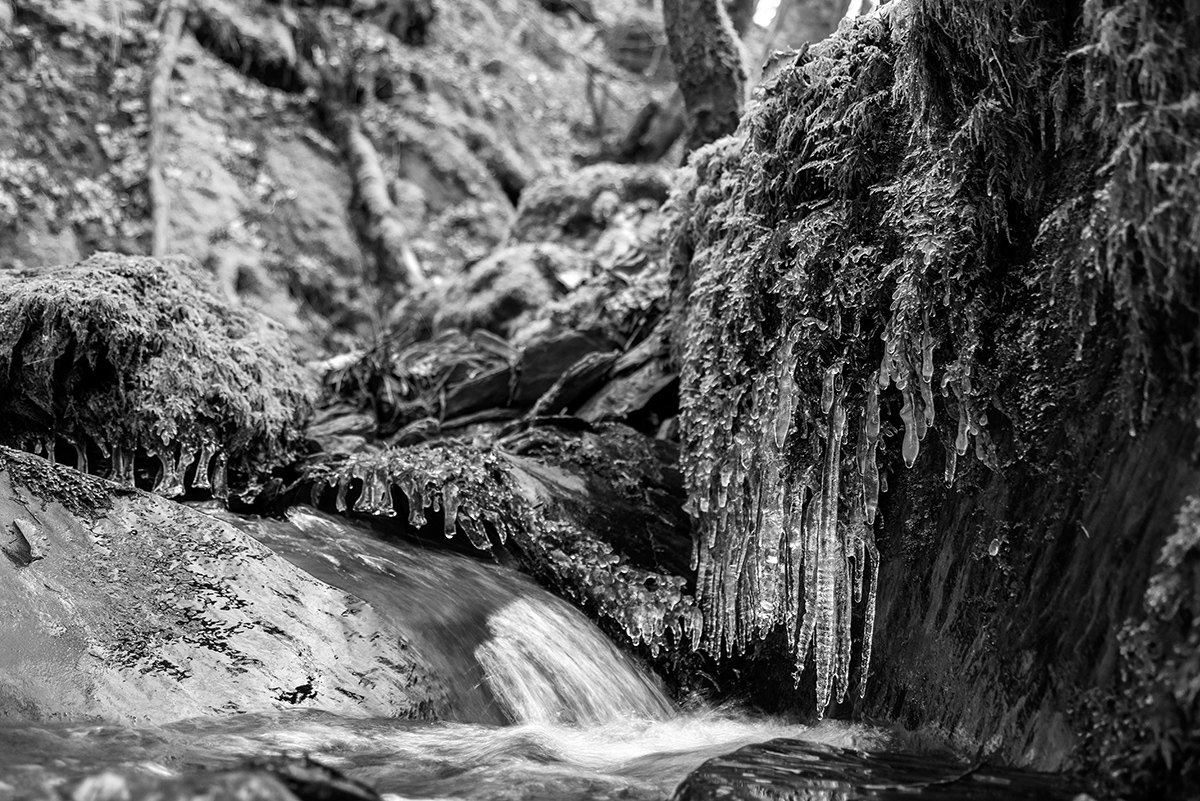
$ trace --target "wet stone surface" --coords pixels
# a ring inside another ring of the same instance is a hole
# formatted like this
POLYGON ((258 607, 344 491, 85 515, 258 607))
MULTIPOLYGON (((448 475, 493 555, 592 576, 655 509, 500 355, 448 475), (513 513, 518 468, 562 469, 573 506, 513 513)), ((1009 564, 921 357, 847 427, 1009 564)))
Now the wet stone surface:
POLYGON ((1091 799, 1062 775, 995 767, 976 762, 963 764, 939 755, 867 752, 813 742, 779 739, 742 748, 728 755, 709 760, 686 778, 676 791, 672 801, 706 801, 744 799, 771 799, 775 801, 845 801, 895 799, 940 799, 962 801, 1059 801, 1091 799))

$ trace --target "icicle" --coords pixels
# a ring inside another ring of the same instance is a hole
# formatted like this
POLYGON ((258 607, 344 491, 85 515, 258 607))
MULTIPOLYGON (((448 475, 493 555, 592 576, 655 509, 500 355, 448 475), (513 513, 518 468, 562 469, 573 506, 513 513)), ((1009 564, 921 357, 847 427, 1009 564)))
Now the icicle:
POLYGON ((89 467, 87 453, 85 445, 81 445, 79 441, 73 439, 69 440, 75 452, 76 460, 75 468, 79 473, 89 473, 89 467))
POLYGON ((758 627, 763 634, 776 622, 779 590, 779 549, 784 537, 784 499, 780 476, 782 463, 777 455, 772 455, 764 466, 759 503, 761 519, 758 535, 762 557, 758 567, 758 583, 761 596, 758 606, 758 627))
POLYGON ((863 476, 864 511, 868 524, 873 524, 877 513, 879 497, 881 486, 877 464, 874 444, 871 444, 868 448, 863 476))
POLYGON ((176 470, 177 461, 172 459, 170 453, 165 450, 168 446, 163 445, 163 450, 159 450, 152 454, 159 463, 160 469, 152 490, 157 494, 170 498, 176 497, 183 493, 182 478, 176 470))
POLYGON ((788 333, 779 358, 779 377, 777 393, 777 403, 774 430, 776 448, 783 448, 790 430, 798 399, 795 387, 795 377, 796 361, 794 350, 803 329, 797 324, 788 333))
POLYGON ((364 467, 362 474, 363 487, 358 500, 354 507, 354 511, 375 516, 385 516, 390 517, 395 515, 391 494, 391 474, 385 465, 373 468, 364 467))
POLYGON ((728 488, 731 482, 733 474, 733 465, 728 460, 721 463, 718 474, 719 485, 723 488, 728 488))
POLYGON ((186 479, 188 469, 196 459, 196 453, 181 443, 179 456, 176 465, 176 473, 179 477, 182 487, 185 491, 187 486, 186 479))
POLYGON ((192 486, 196 489, 211 489, 210 473, 211 469, 211 464, 214 454, 213 444, 206 440, 202 442, 194 473, 192 486))
POLYGON ((955 444, 955 449, 958 455, 965 455, 968 447, 968 430, 970 426, 969 413, 969 408, 966 402, 960 397, 958 428, 955 444))
POLYGON ((867 552, 867 559, 870 578, 868 598, 864 610, 864 619, 862 649, 860 660, 860 698, 865 696, 872 649, 877 593, 879 562, 879 553, 875 545, 873 532, 868 529, 867 552))
POLYGON ((213 497, 223 500, 227 499, 229 495, 227 468, 227 456, 222 452, 218 451, 215 457, 213 470, 211 475, 212 491, 213 497))
POLYGON ((862 587, 864 567, 864 546, 865 536, 862 530, 863 525, 861 520, 857 520, 852 528, 854 570, 853 581, 853 597, 854 603, 860 603, 862 599, 862 587))
POLYGON ((405 496, 409 511, 408 518, 409 525, 415 528, 423 528, 427 523, 424 511, 426 504, 426 500, 424 496, 424 479, 409 473, 400 484, 402 492, 405 496))
POLYGON ((873 377, 868 381, 865 420, 865 432, 868 442, 873 445, 879 441, 881 434, 881 427, 879 405, 879 389, 877 380, 873 377))
POLYGON ((118 446, 113 449, 112 456, 112 470, 111 480, 124 486, 134 487, 134 459, 131 453, 118 446))
POLYGON ((825 370, 821 400, 821 409, 823 414, 828 414, 834 402, 834 387, 835 379, 841 366, 836 363, 825 370))
POLYGON ((906 467, 912 468, 919 453, 919 443, 917 435, 913 395, 911 391, 905 391, 903 395, 903 405, 900 413, 905 427, 902 450, 902 454, 906 467))
POLYGON ((803 517, 806 488, 802 483, 792 489, 788 512, 785 523, 787 540, 786 563, 785 620, 788 642, 796 643, 797 630, 800 614, 800 604, 803 597, 803 550, 804 546, 803 517))
POLYGON ((817 534, 819 541, 817 559, 816 595, 817 611, 814 639, 816 652, 817 680, 816 686, 818 715, 822 717, 829 702, 835 664, 835 645, 837 621, 836 586, 837 572, 845 566, 837 529, 839 501, 841 433, 843 429, 845 412, 841 407, 840 398, 835 398, 831 404, 823 483, 823 495, 817 534))
POLYGON ((456 524, 458 516, 459 498, 459 489, 456 483, 452 481, 446 481, 442 488, 442 495, 444 499, 444 534, 447 539, 452 538, 456 532, 456 524))
POLYGON ((839 540, 840 569, 836 575, 835 588, 837 615, 836 671, 835 682, 837 690, 836 697, 840 704, 844 700, 848 686, 852 651, 851 626, 852 618, 849 586, 849 565, 845 548, 844 534, 839 540))
POLYGON ((335 498, 335 508, 338 513, 346 513, 348 510, 348 504, 347 499, 351 478, 343 472, 338 478, 337 485, 337 490, 335 498))
POLYGON ((929 385, 933 377, 934 367, 933 357, 934 343, 932 336, 927 331, 923 336, 921 377, 923 385, 929 385))

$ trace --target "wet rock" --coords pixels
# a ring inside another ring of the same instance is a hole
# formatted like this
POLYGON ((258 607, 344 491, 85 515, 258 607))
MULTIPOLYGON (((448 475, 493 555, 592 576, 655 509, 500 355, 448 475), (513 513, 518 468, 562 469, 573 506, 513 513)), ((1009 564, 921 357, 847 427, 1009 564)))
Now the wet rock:
POLYGON ((297 708, 321 709, 353 716, 431 717, 442 708, 445 692, 404 637, 367 602, 312 578, 248 536, 211 517, 145 493, 129 490, 10 449, 0 449, 0 534, 7 556, 0 564, 0 719, 83 721, 97 718, 113 722, 154 724, 197 716, 297 708), (26 544, 12 542, 16 530, 26 544))
POLYGON ((855 801, 870 799, 910 799, 992 801, 1024 799, 1031 801, 1069 801, 1089 798, 1075 782, 1063 776, 994 766, 981 762, 959 762, 946 755, 888 752, 879 753, 800 740, 778 739, 744 748, 706 762, 687 777, 674 794, 673 801, 701 801, 763 799, 774 801, 803 801, 820 798, 834 798, 855 801))
POLYGON ((25 796, 31 799, 69 799, 73 801, 127 801, 131 798, 152 798, 161 801, 205 801, 228 798, 243 801, 379 801, 380 796, 371 788, 309 758, 274 757, 265 759, 252 759, 235 768, 201 771, 193 770, 181 776, 166 778, 160 775, 120 770, 110 770, 69 783, 65 792, 25 796))
POLYGON ((183 491, 185 483, 223 493, 228 468, 250 476, 292 459, 313 390, 282 332, 257 315, 216 298, 206 275, 190 262, 101 254, 76 265, 0 274, 0 440, 5 443, 46 453, 53 450, 78 466, 133 484, 136 471, 144 471, 140 482, 171 496, 183 491), (138 465, 139 454, 158 461, 138 465))

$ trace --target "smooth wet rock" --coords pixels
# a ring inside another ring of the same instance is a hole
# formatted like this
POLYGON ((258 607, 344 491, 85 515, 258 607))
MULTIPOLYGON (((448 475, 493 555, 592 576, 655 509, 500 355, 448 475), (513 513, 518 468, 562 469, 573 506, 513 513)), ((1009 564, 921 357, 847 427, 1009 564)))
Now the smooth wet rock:
POLYGON ((199 716, 298 708, 320 709, 351 716, 434 717, 441 710, 446 693, 405 638, 367 602, 313 578, 240 531, 209 516, 140 491, 127 490, 30 455, 0 448, 0 540, 6 556, 0 563, 0 720, 73 721, 97 719, 122 723, 153 724, 199 716))
POLYGON ((808 801, 812 799, 835 799, 849 801, 923 799, 953 801, 1085 801, 1077 784, 1060 775, 991 766, 982 761, 960 763, 940 754, 876 753, 799 740, 779 739, 746 747, 704 763, 684 780, 673 796, 673 801, 742 801, 746 799, 770 799, 774 801, 808 801))

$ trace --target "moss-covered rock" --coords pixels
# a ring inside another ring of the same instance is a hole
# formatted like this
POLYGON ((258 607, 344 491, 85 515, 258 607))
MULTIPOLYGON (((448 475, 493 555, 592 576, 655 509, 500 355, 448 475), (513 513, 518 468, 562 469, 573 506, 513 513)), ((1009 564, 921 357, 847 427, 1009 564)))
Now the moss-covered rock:
POLYGON ((1084 688, 1118 687, 1116 632, 1127 616, 1137 617, 1153 554, 1173 529, 1169 516, 1194 489, 1195 350, 1197 270, 1195 189, 1197 70, 1194 15, 1152 2, 1088 2, 1082 7, 1015 0, 983 7, 925 0, 887 6, 796 57, 768 85, 737 139, 696 152, 673 204, 683 209, 671 250, 682 389, 684 468, 698 525, 698 591, 705 618, 705 648, 722 653, 754 652, 775 703, 789 678, 778 664, 790 651, 798 689, 790 704, 818 708, 848 697, 857 660, 861 710, 943 730, 975 748, 986 742, 1010 759, 1057 767, 1081 755, 1075 738, 1085 726, 1070 713, 1084 688), (1166 515, 1119 495, 1157 498, 1166 515), (872 638, 880 661, 866 682, 872 638), (877 589, 881 631, 873 629, 877 589))
POLYGON ((0 442, 46 453, 58 443, 75 445, 77 466, 127 483, 148 482, 167 496, 182 492, 185 475, 193 487, 224 491, 228 469, 238 471, 245 479, 291 460, 310 406, 312 388, 283 334, 261 317, 216 298, 206 275, 189 262, 100 254, 76 265, 0 274, 0 442), (145 456, 154 456, 158 463, 140 461, 145 456))

